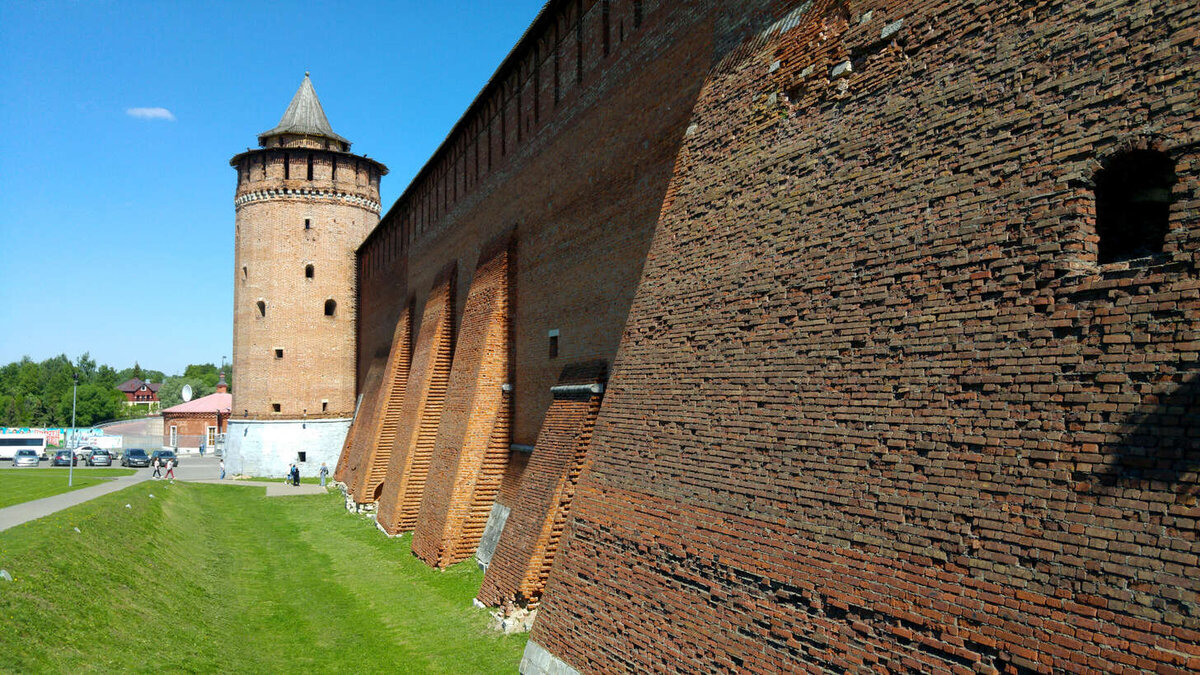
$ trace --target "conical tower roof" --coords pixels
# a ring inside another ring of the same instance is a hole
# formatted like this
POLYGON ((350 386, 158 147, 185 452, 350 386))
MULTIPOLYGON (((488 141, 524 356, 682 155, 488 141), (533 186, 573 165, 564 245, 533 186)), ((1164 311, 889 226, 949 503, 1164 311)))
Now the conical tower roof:
POLYGON ((265 138, 285 134, 291 134, 323 137, 342 142, 349 146, 350 142, 333 131, 328 121, 311 82, 308 71, 279 123, 276 127, 259 135, 260 145, 265 138))

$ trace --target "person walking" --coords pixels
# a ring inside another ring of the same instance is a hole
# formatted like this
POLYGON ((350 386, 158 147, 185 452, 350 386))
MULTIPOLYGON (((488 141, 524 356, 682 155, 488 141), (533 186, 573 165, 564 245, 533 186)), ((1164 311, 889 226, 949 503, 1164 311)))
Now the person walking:
POLYGON ((299 486, 300 482, 300 473, 298 467, 294 463, 292 466, 292 482, 293 486, 299 486))
POLYGON ((325 488, 326 484, 326 479, 329 472, 325 462, 323 462, 321 466, 319 471, 320 479, 320 486, 325 488))
POLYGON ((202 440, 199 446, 199 454, 201 458, 203 458, 205 453, 206 445, 205 446, 205 441, 202 440))
POLYGON ((160 461, 158 457, 155 457, 152 463, 153 467, 153 471, 152 478, 161 478, 160 465, 160 461))
POLYGON ((165 478, 173 480, 175 477, 174 475, 173 460, 169 458, 166 462, 166 471, 165 478))
POLYGON ((219 468, 220 472, 219 479, 225 479, 225 466, 222 458, 219 463, 219 468))

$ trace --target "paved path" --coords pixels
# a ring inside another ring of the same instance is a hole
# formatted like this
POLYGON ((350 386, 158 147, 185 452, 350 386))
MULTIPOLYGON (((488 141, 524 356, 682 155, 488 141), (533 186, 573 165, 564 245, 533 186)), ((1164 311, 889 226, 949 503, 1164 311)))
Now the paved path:
MULTIPOLYGON (((0 510, 0 531, 34 520, 147 480, 152 480, 152 469, 137 469, 135 475, 113 478, 102 484, 11 506, 0 510)), ((324 494, 327 489, 316 485, 302 484, 298 486, 291 486, 279 481, 250 481, 226 479, 219 480, 219 460, 210 456, 202 458, 194 456, 184 456, 175 472, 178 481, 254 487, 266 487, 266 497, 324 494)), ((77 468, 77 475, 87 475, 87 468, 77 468)))
POLYGON ((140 471, 135 475, 118 477, 101 484, 11 506, 0 510, 0 531, 28 522, 107 494, 123 489, 131 485, 145 481, 151 473, 140 471))

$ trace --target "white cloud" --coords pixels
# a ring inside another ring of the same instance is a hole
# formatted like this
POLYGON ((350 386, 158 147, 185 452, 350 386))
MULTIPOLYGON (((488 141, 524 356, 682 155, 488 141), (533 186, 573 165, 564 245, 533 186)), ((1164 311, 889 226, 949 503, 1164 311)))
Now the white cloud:
POLYGON ((170 121, 176 121, 175 117, 168 109, 160 107, 139 107, 137 108, 130 108, 125 111, 130 116, 142 119, 158 119, 170 121))

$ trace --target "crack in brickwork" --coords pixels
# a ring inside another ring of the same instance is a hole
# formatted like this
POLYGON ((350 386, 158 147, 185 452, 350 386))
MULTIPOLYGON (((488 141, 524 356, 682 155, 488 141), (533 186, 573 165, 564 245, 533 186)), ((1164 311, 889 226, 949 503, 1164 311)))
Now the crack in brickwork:
POLYGON ((484 248, 469 290, 455 349, 447 396, 413 539, 412 553, 433 567, 445 567, 469 558, 475 551, 504 476, 511 440, 511 395, 501 387, 511 381, 509 294, 509 237, 502 237, 499 243, 484 248))
POLYGON ((343 483, 348 486, 352 485, 358 473, 362 460, 363 437, 370 425, 370 421, 378 402, 379 387, 385 365, 383 359, 374 359, 368 369, 363 386, 363 398, 356 416, 348 430, 334 475, 335 480, 343 483))
POLYGON ((410 301, 402 312, 397 324, 375 407, 374 422, 362 439, 363 447, 362 471, 351 485, 351 494, 357 504, 377 502, 377 493, 385 478, 398 430, 411 358, 411 327, 412 305, 410 301))
POLYGON ((393 535, 412 530, 415 526, 428 473, 430 459, 443 409, 450 372, 453 344, 455 265, 449 265, 438 275, 424 307, 400 413, 398 428, 380 498, 376 520, 385 531, 393 535))
MULTIPOLYGON (((518 494, 487 570, 477 598, 489 606, 498 606, 510 600, 520 604, 535 603, 541 596, 567 520, 579 475, 583 468, 596 419, 600 409, 602 394, 596 393, 587 396, 556 396, 547 413, 518 494)), ((558 384, 580 384, 579 374, 568 368, 558 384)), ((603 381, 594 377, 591 382, 603 381)))

